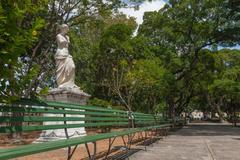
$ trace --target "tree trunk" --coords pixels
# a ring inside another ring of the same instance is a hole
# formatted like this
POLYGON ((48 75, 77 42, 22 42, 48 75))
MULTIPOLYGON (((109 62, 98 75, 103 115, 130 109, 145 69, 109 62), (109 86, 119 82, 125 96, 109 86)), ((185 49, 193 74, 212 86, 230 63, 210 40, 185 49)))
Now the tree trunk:
POLYGON ((233 121, 234 127, 237 127, 237 118, 235 108, 234 109, 233 121))
POLYGON ((172 120, 173 126, 174 128, 175 126, 175 119, 176 121, 175 116, 175 111, 176 113, 175 109, 175 105, 172 101, 172 103, 170 103, 170 116, 172 120))
MULTIPOLYGON (((10 135, 12 139, 12 143, 15 144, 21 143, 22 142, 22 138, 20 137, 22 137, 22 133, 20 132, 13 132, 15 133, 11 133, 11 135, 10 135)), ((23 122, 12 122, 10 123, 11 127, 20 126, 24 125, 21 123, 23 122)), ((13 112, 11 116, 13 117, 13 119, 17 117, 22 116, 21 113, 19 113, 13 112)))
POLYGON ((222 124, 224 121, 224 115, 220 108, 220 105, 216 105, 216 109, 219 116, 219 120, 222 124))

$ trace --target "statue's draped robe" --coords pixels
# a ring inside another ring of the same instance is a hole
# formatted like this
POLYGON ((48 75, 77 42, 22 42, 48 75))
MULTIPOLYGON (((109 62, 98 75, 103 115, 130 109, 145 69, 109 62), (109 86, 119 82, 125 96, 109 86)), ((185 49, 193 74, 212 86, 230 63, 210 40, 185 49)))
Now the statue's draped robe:
POLYGON ((75 84, 74 80, 75 78, 75 65, 73 61, 72 57, 69 53, 68 48, 70 42, 68 37, 61 34, 58 34, 57 36, 57 40, 58 46, 57 51, 55 57, 57 67, 56 76, 57 83, 59 88, 70 88, 77 87, 75 84))
MULTIPOLYGON (((70 42, 68 36, 60 34, 58 34, 56 38, 57 38, 57 42, 58 46, 55 56, 56 64, 57 68, 56 73, 56 79, 58 86, 58 88, 63 89, 67 91, 71 91, 73 89, 78 92, 78 95, 81 91, 78 86, 76 86, 74 82, 75 74, 75 67, 72 56, 69 54, 68 47, 70 42)), ((66 134, 64 129, 54 129, 50 130, 47 130, 42 133, 40 137, 37 141, 50 141, 62 138, 66 139, 66 134)), ((71 137, 77 136, 85 134, 85 128, 83 127, 80 127, 76 128, 68 128, 67 133, 68 131, 68 136, 71 137)), ((62 121, 54 121, 48 122, 48 121, 43 124, 47 126, 50 125, 62 125, 66 124, 62 121)), ((46 117, 64 117, 64 116, 63 114, 46 114, 46 117)), ((79 124, 84 123, 84 121, 68 121, 67 124, 79 124)), ((82 115, 72 115, 66 114, 65 117, 79 117, 83 118, 86 116, 82 115)), ((74 111, 74 109, 65 109, 68 110, 74 111)))

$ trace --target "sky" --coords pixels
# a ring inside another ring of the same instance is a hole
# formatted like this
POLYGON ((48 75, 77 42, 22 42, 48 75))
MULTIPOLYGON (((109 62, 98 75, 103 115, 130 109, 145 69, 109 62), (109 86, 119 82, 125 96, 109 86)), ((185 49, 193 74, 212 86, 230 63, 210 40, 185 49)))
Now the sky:
MULTIPOLYGON (((119 11, 124 13, 125 14, 129 16, 135 17, 138 24, 142 24, 143 20, 143 18, 144 12, 151 11, 157 11, 162 8, 165 4, 164 0, 153 0, 150 2, 146 1, 140 4, 139 8, 140 9, 136 10, 133 8, 123 8, 119 9, 119 11)), ((126 3, 127 0, 125 0, 126 3)))

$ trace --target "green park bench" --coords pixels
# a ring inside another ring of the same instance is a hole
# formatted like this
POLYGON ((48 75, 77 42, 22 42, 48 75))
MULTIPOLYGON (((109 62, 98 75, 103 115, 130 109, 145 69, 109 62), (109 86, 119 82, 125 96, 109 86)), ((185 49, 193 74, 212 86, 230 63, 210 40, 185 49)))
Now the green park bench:
POLYGON ((26 100, 23 102, 13 104, 15 105, 0 104, 0 112, 2 115, 0 118, 0 134, 21 133, 36 131, 40 132, 45 130, 64 129, 67 138, 41 143, 36 143, 28 144, 6 149, 0 149, 0 159, 2 160, 25 156, 33 154, 55 150, 63 148, 68 148, 68 154, 67 159, 71 159, 78 145, 85 145, 90 160, 95 159, 97 151, 97 141, 105 139, 109 139, 108 149, 106 153, 105 160, 109 156, 114 140, 118 137, 122 137, 123 143, 125 148, 130 149, 135 134, 144 139, 143 134, 145 132, 145 136, 149 133, 158 133, 159 130, 171 128, 171 124, 164 120, 158 116, 154 116, 150 114, 146 114, 135 112, 131 112, 120 110, 90 106, 84 106, 73 104, 58 102, 54 102, 32 101, 26 100), (80 137, 68 137, 67 129, 72 128, 78 128, 83 127, 92 129, 107 128, 107 132, 91 135, 87 135, 80 137), (64 122, 63 124, 49 125, 43 125, 44 122, 64 122), (84 123, 67 124, 68 121, 84 121, 84 123), (90 153, 89 144, 93 144, 94 149, 93 153, 90 153), (78 117, 73 115, 84 115, 86 117, 78 117), (19 116, 13 117, 14 113, 19 116), (48 114, 57 116, 47 116, 48 114), (71 118, 67 115, 72 115, 71 118), (118 127, 118 130, 113 130, 118 127))

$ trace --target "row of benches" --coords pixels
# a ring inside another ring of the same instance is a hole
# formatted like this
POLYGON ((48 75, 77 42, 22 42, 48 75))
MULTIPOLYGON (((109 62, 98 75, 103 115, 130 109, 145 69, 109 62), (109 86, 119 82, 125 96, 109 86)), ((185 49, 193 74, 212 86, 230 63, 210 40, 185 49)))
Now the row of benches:
POLYGON ((24 145, 8 149, 0 149, 0 158, 1 160, 14 158, 39 153, 64 148, 68 148, 68 160, 71 159, 78 145, 84 144, 88 153, 89 159, 94 159, 97 152, 96 142, 105 139, 109 139, 108 150, 105 157, 107 159, 114 141, 115 141, 116 137, 122 137, 124 145, 128 150, 131 146, 132 140, 136 133, 148 132, 152 131, 157 132, 162 129, 166 130, 172 126, 170 122, 165 120, 160 117, 149 114, 145 114, 136 112, 129 112, 120 110, 103 108, 92 106, 84 106, 73 104, 57 102, 49 102, 24 100, 23 102, 12 105, 0 104, 0 111, 4 116, 0 116, 0 122, 5 125, 0 126, 0 133, 3 134, 38 131, 41 131, 57 129, 64 129, 66 134, 67 139, 63 139, 42 143, 37 143, 24 145), (78 128, 81 127, 90 128, 95 129, 104 128, 113 129, 118 128, 118 130, 92 135, 86 135, 81 137, 69 138, 68 133, 68 129, 73 128, 78 128), (58 124, 42 125, 46 122, 65 122, 62 124, 58 124), (94 150, 91 154, 89 148, 89 143, 94 144, 94 150), (9 116, 9 114, 13 114, 16 116, 9 116), (128 137, 126 142, 124 136, 128 137), (79 115, 84 115, 84 117, 79 117, 79 115), (76 122, 70 124, 67 122, 76 122), (123 128, 120 131, 119 128, 123 128))

